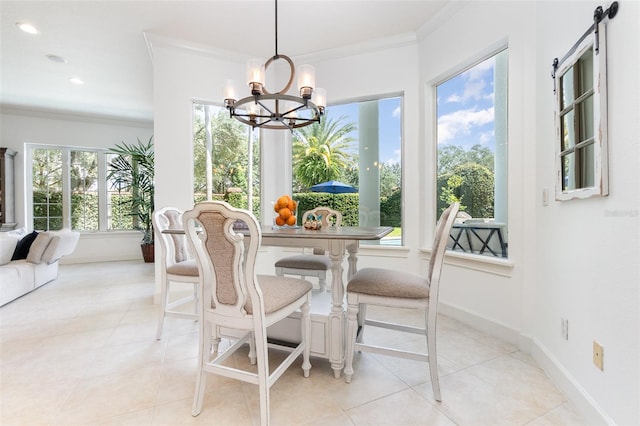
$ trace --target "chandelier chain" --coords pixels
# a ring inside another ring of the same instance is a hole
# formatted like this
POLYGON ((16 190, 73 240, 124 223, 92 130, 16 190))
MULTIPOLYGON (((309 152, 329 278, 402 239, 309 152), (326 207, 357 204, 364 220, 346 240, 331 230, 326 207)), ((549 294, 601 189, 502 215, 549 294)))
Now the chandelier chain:
POLYGON ((277 0, 275 0, 275 53, 274 58, 278 58, 278 4, 277 0))

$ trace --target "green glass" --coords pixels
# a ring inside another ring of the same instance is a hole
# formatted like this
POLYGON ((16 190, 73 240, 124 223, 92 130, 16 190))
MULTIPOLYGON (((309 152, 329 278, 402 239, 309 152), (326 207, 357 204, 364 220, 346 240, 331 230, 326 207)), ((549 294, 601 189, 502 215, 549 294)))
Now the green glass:
POLYGON ((562 157, 562 185, 563 191, 568 191, 576 189, 575 174, 575 153, 572 152, 562 157))
POLYGON ((575 146, 574 115, 574 112, 575 111, 571 110, 562 116, 561 129, 562 151, 566 150, 574 146, 575 146))

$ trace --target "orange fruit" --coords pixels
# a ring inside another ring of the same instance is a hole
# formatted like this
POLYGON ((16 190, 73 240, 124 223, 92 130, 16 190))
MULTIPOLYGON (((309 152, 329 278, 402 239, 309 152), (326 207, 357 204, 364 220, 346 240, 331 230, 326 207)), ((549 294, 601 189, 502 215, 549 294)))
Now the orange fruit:
POLYGON ((280 207, 278 203, 276 202, 274 205, 274 211, 277 213, 279 211, 280 207))
POLYGON ((284 226, 286 222, 281 216, 277 216, 275 220, 277 226, 284 226))
POLYGON ((280 197, 279 197, 277 201, 277 205, 278 204, 280 208, 288 207, 289 201, 290 201, 290 197, 288 195, 284 195, 280 197))
POLYGON ((292 211, 295 211, 296 203, 292 198, 289 202, 287 207, 292 211))
POLYGON ((287 220, 286 223, 287 225, 292 226, 296 225, 296 216, 291 215, 287 220))
POLYGON ((286 207, 279 209, 279 217, 283 218, 285 220, 290 219, 288 218, 292 216, 292 214, 291 210, 286 207))

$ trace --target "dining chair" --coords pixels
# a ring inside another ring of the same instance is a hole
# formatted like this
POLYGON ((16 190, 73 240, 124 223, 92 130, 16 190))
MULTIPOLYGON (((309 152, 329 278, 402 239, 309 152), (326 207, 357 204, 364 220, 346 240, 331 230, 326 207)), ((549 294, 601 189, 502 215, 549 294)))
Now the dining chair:
MULTIPOLYGON (((326 291, 326 281, 327 271, 331 269, 331 261, 323 249, 313 248, 313 254, 304 254, 291 256, 280 259, 275 263, 275 267, 276 275, 298 275, 302 278, 306 276, 309 277, 316 277, 321 291, 326 291)), ((302 217, 302 223, 304 224, 310 215, 320 216, 322 227, 340 227, 342 222, 342 213, 327 207, 321 206, 305 212, 302 217)))
POLYGON ((162 232, 169 230, 183 230, 182 211, 174 207, 165 207, 154 212, 152 216, 152 222, 156 236, 155 240, 160 243, 161 251, 160 262, 161 284, 161 299, 160 306, 161 310, 155 339, 161 339, 165 318, 170 317, 197 320, 199 278, 196 262, 189 254, 185 234, 170 234, 162 232), (171 283, 185 283, 194 285, 191 295, 182 297, 176 300, 171 300, 171 283), (187 312, 178 308, 193 302, 193 312, 187 312))
POLYGON ((437 366, 436 329, 439 286, 442 266, 449 234, 459 208, 459 203, 452 203, 441 215, 437 225, 426 277, 403 271, 397 271, 379 268, 364 268, 357 272, 347 284, 347 342, 345 367, 344 371, 346 382, 350 383, 354 374, 353 363, 354 351, 369 352, 409 359, 428 362, 433 392, 436 400, 441 401, 437 366), (366 325, 392 330, 422 335, 426 337, 427 352, 423 353, 396 348, 365 344, 363 336, 366 325), (385 307, 418 309, 424 311, 424 326, 417 327, 391 322, 377 321, 365 318, 367 305, 385 307))
POLYGON ((259 386, 260 417, 262 426, 269 424, 269 389, 295 360, 302 354, 303 376, 308 378, 311 366, 309 361, 310 347, 310 305, 312 284, 302 279, 287 277, 256 275, 255 265, 262 238, 260 225, 254 216, 248 211, 235 208, 224 202, 209 201, 200 203, 184 214, 188 242, 197 261, 201 286, 201 300, 199 312, 199 361, 192 415, 196 416, 201 412, 206 386, 206 376, 210 373, 255 384, 259 386), (266 328, 299 310, 301 314, 301 340, 298 346, 285 348, 291 353, 270 372, 266 328), (257 361, 257 371, 238 368, 232 362, 224 362, 246 343, 250 343, 249 357, 253 365, 257 361), (219 352, 220 333, 237 336, 236 340, 224 352, 219 352), (246 225, 241 231, 235 227, 236 221, 242 221, 246 225), (255 342, 255 354, 251 353, 251 342, 255 342))

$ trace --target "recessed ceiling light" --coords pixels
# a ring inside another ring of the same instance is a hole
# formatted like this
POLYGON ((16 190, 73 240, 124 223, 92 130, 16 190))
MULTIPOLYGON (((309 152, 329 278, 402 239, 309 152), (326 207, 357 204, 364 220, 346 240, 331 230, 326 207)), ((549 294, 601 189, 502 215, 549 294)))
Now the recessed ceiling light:
POLYGON ((69 81, 73 84, 80 85, 84 84, 84 83, 79 77, 73 76, 71 77, 69 77, 69 81))
POLYGON ((52 54, 47 54, 46 57, 50 60, 57 63, 66 63, 67 61, 66 59, 60 56, 52 54))
POLYGON ((18 28, 27 33, 32 34, 37 34, 40 32, 31 24, 22 22, 18 22, 15 24, 19 27, 18 28))

